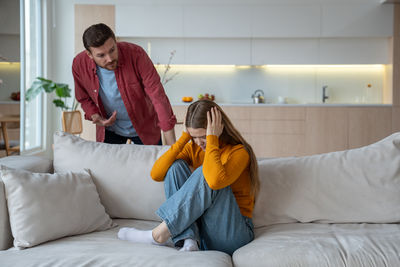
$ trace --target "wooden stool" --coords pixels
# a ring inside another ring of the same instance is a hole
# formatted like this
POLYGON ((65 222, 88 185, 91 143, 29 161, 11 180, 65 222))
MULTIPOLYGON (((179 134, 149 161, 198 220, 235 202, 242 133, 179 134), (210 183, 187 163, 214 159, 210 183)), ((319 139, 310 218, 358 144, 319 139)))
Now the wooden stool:
POLYGON ((8 156, 13 152, 19 152, 20 149, 19 142, 11 144, 11 141, 8 139, 7 126, 8 123, 19 123, 20 121, 20 116, 18 115, 1 115, 0 118, 0 125, 2 132, 4 143, 4 148, 6 151, 6 155, 8 156))

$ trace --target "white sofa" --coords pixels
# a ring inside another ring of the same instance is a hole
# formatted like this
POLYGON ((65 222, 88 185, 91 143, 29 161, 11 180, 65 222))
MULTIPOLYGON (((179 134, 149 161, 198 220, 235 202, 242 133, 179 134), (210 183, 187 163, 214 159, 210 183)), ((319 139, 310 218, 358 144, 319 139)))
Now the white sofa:
MULTIPOLYGON (((10 230, 16 223, 14 217, 9 221, 8 211, 12 202, 11 195, 6 201, 6 195, 11 192, 7 183, 0 182, 0 266, 175 266, 274 266, 400 266, 400 164, 400 133, 394 134, 374 144, 357 149, 311 156, 269 159, 259 159, 261 188, 254 212, 255 240, 234 252, 232 257, 219 251, 180 252, 176 248, 131 243, 116 239, 119 227, 131 226, 143 229, 150 229, 158 224, 159 218, 153 213, 164 200, 163 184, 152 181, 149 175, 153 162, 169 147, 104 144, 86 141, 74 136, 59 132, 54 135, 54 161, 34 157, 18 156, 1 159, 0 164, 17 169, 24 169, 39 173, 62 173, 68 171, 78 172, 88 168, 101 202, 106 212, 118 226, 106 230, 64 237, 35 245, 22 250, 12 247, 13 235, 18 235, 15 229, 10 230)), ((39 202, 44 198, 37 195, 39 202)), ((63 199, 64 195, 59 193, 59 198, 63 199)), ((38 220, 47 221, 44 216, 38 220)))

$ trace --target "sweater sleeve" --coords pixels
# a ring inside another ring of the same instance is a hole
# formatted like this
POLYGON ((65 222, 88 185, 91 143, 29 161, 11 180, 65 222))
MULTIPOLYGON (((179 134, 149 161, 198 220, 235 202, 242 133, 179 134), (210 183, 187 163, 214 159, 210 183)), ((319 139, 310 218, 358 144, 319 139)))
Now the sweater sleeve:
POLYGON ((188 148, 188 142, 191 138, 189 134, 185 132, 183 132, 181 137, 177 140, 175 144, 172 145, 170 149, 163 154, 160 158, 156 160, 151 171, 151 176, 153 180, 158 181, 163 181, 167 172, 169 168, 173 163, 177 159, 182 159, 186 161, 191 166, 191 154, 188 148))
POLYGON ((206 181, 211 189, 216 190, 224 188, 234 183, 240 176, 243 171, 248 167, 250 158, 248 153, 243 147, 236 149, 232 149, 225 164, 222 164, 221 159, 221 155, 219 145, 218 137, 214 135, 208 135, 205 156, 203 166, 203 173, 206 181))

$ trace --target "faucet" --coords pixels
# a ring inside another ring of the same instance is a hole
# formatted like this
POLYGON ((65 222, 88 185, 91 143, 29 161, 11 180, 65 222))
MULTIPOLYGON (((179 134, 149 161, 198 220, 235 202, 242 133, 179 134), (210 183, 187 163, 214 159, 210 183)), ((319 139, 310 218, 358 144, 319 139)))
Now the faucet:
POLYGON ((329 87, 326 85, 322 87, 322 101, 324 104, 327 98, 328 100, 329 96, 327 94, 326 89, 329 87))

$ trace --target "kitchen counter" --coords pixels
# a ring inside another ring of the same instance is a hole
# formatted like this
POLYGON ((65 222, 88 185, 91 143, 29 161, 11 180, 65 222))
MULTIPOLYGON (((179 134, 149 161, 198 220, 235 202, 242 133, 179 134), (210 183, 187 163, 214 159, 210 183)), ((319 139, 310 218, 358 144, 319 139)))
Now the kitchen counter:
MULTIPOLYGON (((372 104, 338 103, 280 104, 225 103, 217 102, 229 117, 235 126, 252 146, 257 157, 277 157, 310 155, 355 148, 370 144, 386 137, 400 127, 395 127, 400 113, 400 107, 398 111, 390 104, 372 104)), ((173 103, 172 107, 179 122, 183 121, 189 103, 173 103)), ((178 137, 181 131, 180 124, 176 130, 178 137)))

